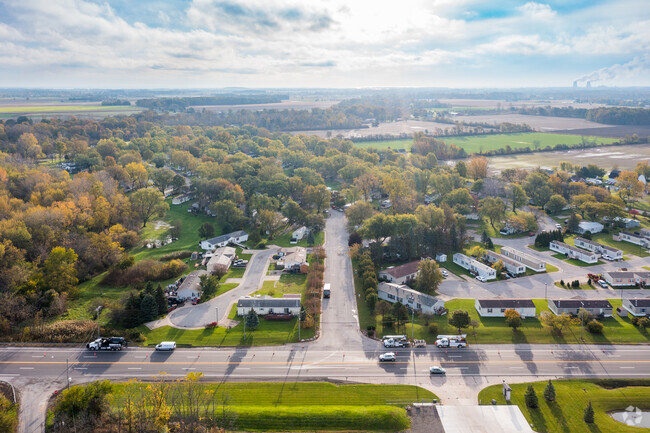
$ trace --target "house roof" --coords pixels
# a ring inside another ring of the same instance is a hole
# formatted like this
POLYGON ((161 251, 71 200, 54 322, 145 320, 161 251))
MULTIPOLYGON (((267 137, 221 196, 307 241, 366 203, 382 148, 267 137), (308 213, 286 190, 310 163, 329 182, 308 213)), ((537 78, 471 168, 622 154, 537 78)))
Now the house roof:
POLYGON ((556 307, 561 308, 568 308, 572 309, 581 308, 602 308, 609 309, 613 307, 608 300, 591 300, 583 299, 585 300, 575 299, 564 299, 560 300, 551 300, 556 307))
POLYGON ((378 290, 397 297, 406 298, 413 296, 415 302, 430 307, 435 305, 439 300, 434 297, 409 288, 408 286, 393 283, 381 282, 378 286, 378 290))
POLYGON ((605 272, 603 273, 608 275, 612 278, 630 278, 634 277, 636 273, 632 271, 608 271, 610 272, 605 272))
POLYGON ((200 276, 207 275, 207 270, 198 270, 194 271, 187 275, 185 279, 181 285, 178 289, 178 291, 189 290, 193 290, 197 289, 200 283, 200 276))
POLYGON ((291 262, 302 263, 306 262, 307 253, 305 247, 293 247, 289 248, 283 248, 284 253, 285 251, 285 256, 279 261, 285 264, 291 262))
POLYGON ((581 249, 577 247, 566 244, 566 243, 555 240, 554 240, 550 243, 554 243, 562 247, 572 251, 576 253, 580 253, 580 254, 593 256, 596 253, 587 250, 581 249))
POLYGON ((222 235, 206 240, 208 242, 213 245, 218 244, 229 241, 232 238, 240 237, 245 235, 248 234, 244 231, 240 230, 241 231, 237 231, 222 235))
POLYGON ((630 302, 630 304, 636 308, 637 307, 650 307, 650 298, 632 298, 626 300, 630 302))
POLYGON ((300 298, 284 298, 261 297, 259 298, 241 298, 238 300, 237 307, 256 308, 291 308, 300 307, 300 298))
POLYGON ((497 259, 497 261, 500 260, 505 264, 509 264, 513 266, 519 267, 524 266, 521 262, 515 260, 492 251, 487 250, 485 254, 493 257, 497 259))
POLYGON ((209 270, 213 270, 215 266, 221 265, 222 266, 228 266, 236 255, 236 249, 232 247, 223 247, 216 249, 214 253, 208 262, 207 267, 209 270))
POLYGON ((591 227, 596 228, 600 228, 601 230, 604 226, 601 223, 588 221, 580 221, 579 224, 580 227, 584 229, 591 227))
POLYGON ((478 299, 477 301, 481 308, 535 308, 535 305, 532 300, 528 299, 497 299, 478 299))
POLYGON ((380 273, 382 273, 390 275, 394 278, 402 278, 408 275, 411 275, 417 272, 420 264, 420 260, 411 262, 398 266, 382 270, 380 273))

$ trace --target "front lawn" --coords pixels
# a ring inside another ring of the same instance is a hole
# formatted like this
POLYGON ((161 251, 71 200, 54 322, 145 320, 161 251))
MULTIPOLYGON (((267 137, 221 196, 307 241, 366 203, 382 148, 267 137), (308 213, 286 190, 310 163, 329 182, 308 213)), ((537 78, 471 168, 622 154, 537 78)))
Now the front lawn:
MULTIPOLYGON (((608 413, 614 411, 623 411, 630 406, 642 409, 650 409, 650 380, 618 380, 614 381, 602 380, 554 380, 553 384, 556 391, 556 400, 548 403, 542 396, 548 381, 512 384, 511 402, 519 407, 527 420, 536 432, 605 433, 634 433, 648 430, 637 427, 628 426, 613 419, 608 413), (539 407, 532 410, 526 406, 524 397, 527 387, 532 384, 538 397, 539 407), (582 415, 590 400, 595 413, 595 423, 591 425, 585 423, 582 415)), ((480 404, 489 404, 493 398, 500 404, 507 404, 502 393, 502 384, 490 386, 479 392, 478 399, 480 404)))
POLYGON ((281 297, 285 294, 299 294, 304 295, 306 288, 306 284, 307 278, 306 274, 293 274, 283 273, 278 281, 265 281, 261 289, 254 293, 254 295, 266 295, 274 297, 281 297))
POLYGON ((570 264, 581 267, 588 267, 592 266, 601 265, 605 263, 599 259, 596 263, 586 263, 580 260, 567 258, 565 254, 559 253, 555 254, 551 256, 557 259, 562 260, 570 264))

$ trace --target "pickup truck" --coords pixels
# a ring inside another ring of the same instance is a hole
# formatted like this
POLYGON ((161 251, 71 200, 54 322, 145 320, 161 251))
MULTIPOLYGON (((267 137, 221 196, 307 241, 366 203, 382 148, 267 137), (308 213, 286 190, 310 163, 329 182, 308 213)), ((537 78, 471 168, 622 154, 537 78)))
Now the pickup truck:
POLYGON ((86 345, 87 349, 92 350, 107 350, 118 351, 122 349, 127 346, 127 342, 121 337, 113 337, 107 338, 101 337, 91 342, 86 345))
POLYGON ((467 346, 466 340, 462 339, 455 339, 444 338, 440 339, 438 339, 435 343, 436 347, 447 348, 463 348, 467 346))

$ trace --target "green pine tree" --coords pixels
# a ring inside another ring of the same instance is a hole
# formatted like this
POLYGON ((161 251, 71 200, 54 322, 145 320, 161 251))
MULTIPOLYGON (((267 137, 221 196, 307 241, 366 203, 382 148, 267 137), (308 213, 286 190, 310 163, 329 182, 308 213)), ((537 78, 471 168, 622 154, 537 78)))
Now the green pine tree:
POLYGON ((158 315, 163 315, 167 313, 167 299, 165 295, 161 285, 159 283, 156 289, 155 294, 155 298, 158 309, 158 315))
POLYGON ((594 422, 594 409, 593 409, 591 401, 589 401, 588 406, 585 408, 584 413, 583 419, 586 423, 591 424, 595 423, 594 422))
POLYGON ((246 328, 251 330, 255 330, 259 325, 260 321, 258 316, 254 309, 251 309, 247 315, 246 318, 246 328))
POLYGON ((538 408, 538 398, 532 385, 529 385, 525 394, 525 402, 527 407, 533 409, 538 408))
POLYGON ((157 317, 158 313, 158 307, 155 299, 153 295, 148 294, 144 295, 140 304, 141 318, 143 322, 151 321, 157 317))
POLYGON ((544 397, 546 401, 550 402, 555 401, 556 395, 555 389, 553 384, 551 380, 549 379, 548 383, 544 391, 544 397))

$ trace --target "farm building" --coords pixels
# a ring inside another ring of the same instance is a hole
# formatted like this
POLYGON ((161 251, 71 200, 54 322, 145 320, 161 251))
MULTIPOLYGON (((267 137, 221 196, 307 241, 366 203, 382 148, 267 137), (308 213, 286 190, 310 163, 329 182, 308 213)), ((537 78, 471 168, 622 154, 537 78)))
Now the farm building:
POLYGON ((646 316, 650 314, 650 298, 628 298, 623 300, 622 306, 634 316, 638 317, 642 317, 646 316))
POLYGON ((182 194, 172 198, 172 204, 175 205, 179 205, 191 200, 193 198, 191 194, 182 194))
POLYGON ((580 249, 562 242, 556 240, 552 240, 549 245, 550 250, 563 254, 567 255, 568 258, 572 259, 576 259, 582 261, 586 263, 597 263, 598 259, 598 255, 596 253, 580 249))
POLYGON ((379 272, 379 279, 398 284, 404 284, 416 279, 419 272, 420 261, 417 260, 398 266, 385 269, 379 272))
POLYGON ((565 299, 561 300, 549 300, 548 303, 549 308, 555 315, 559 315, 565 313, 576 315, 579 313, 580 309, 583 309, 594 315, 599 316, 610 317, 612 316, 613 308, 608 300, 576 299, 565 299))
POLYGON ((474 274, 484 277, 488 280, 492 279, 496 279, 496 270, 476 260, 461 253, 455 253, 453 256, 453 262, 458 265, 474 274))
POLYGON ((575 246, 594 252, 601 255, 604 259, 611 260, 623 260, 623 251, 606 245, 602 244, 580 237, 575 237, 575 246))
POLYGON ((228 271, 230 267, 232 262, 236 256, 236 252, 235 248, 231 247, 221 247, 216 249, 207 264, 207 271, 211 273, 219 270, 224 271, 228 271))
POLYGON ((593 234, 598 233, 600 233, 603 229, 604 228, 603 224, 596 222, 584 221, 580 221, 578 229, 576 230, 578 234, 583 234, 587 232, 587 231, 593 234))
POLYGON ((485 252, 484 258, 492 264, 502 260, 504 267, 509 273, 517 275, 521 274, 526 272, 526 268, 524 264, 500 254, 489 250, 485 252))
POLYGON ((223 247, 228 245, 231 243, 240 244, 248 240, 248 234, 244 231, 236 231, 213 238, 206 240, 200 242, 200 247, 205 250, 211 251, 219 247, 223 247))
POLYGON ((546 263, 530 254, 517 250, 513 248, 505 246, 501 248, 501 254, 504 256, 522 263, 527 267, 532 270, 536 272, 546 272, 546 263))
POLYGON ((305 248, 301 247, 282 248, 283 256, 277 261, 276 266, 283 269, 295 272, 298 271, 301 273, 307 273, 308 269, 307 258, 307 252, 305 248))
POLYGON ((394 303, 399 302, 417 311, 429 314, 433 314, 438 311, 444 308, 444 301, 438 299, 434 297, 409 288, 408 286, 392 283, 381 282, 378 286, 378 299, 386 301, 390 303, 394 303))
POLYGON ((613 235, 613 240, 618 241, 623 241, 631 243, 642 246, 642 247, 646 248, 650 247, 650 234, 646 235, 642 232, 634 232, 634 233, 622 231, 617 235, 613 235))
POLYGON ((603 273, 603 279, 613 287, 626 287, 640 285, 650 285, 650 272, 646 271, 612 271, 603 273))
POLYGON ((190 299, 199 297, 201 292, 200 283, 200 277, 203 275, 207 275, 207 271, 203 270, 198 270, 192 272, 186 276, 180 287, 178 288, 177 293, 177 297, 180 299, 190 299))
POLYGON ((237 316, 244 316, 253 310, 259 315, 276 314, 290 314, 295 316, 300 314, 300 294, 291 294, 289 295, 285 295, 281 298, 276 298, 268 296, 258 297, 250 297, 248 296, 240 298, 237 303, 237 316))
POLYGON ((536 313, 536 307, 532 300, 526 299, 475 299, 475 308, 481 317, 504 317, 504 314, 507 309, 514 309, 520 314, 522 318, 529 317, 535 317, 536 313))

